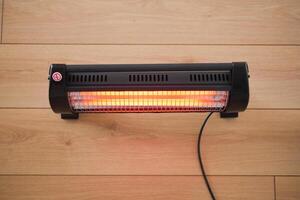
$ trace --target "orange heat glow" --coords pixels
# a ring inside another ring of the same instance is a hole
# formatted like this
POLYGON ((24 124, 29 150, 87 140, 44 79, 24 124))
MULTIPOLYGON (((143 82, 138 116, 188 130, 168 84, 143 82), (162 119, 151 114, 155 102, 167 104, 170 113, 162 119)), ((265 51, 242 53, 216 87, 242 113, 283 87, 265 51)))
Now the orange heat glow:
POLYGON ((222 110, 226 107, 228 96, 228 91, 197 91, 183 90, 181 91, 90 91, 68 92, 68 96, 71 107, 74 111, 89 112, 160 112, 207 111, 218 111, 222 110))

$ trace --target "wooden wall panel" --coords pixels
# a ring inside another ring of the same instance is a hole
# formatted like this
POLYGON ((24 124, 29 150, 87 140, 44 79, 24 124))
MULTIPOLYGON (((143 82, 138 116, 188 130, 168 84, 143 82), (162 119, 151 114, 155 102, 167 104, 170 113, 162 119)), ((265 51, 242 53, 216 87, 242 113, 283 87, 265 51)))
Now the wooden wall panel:
MULTIPOLYGON (((150 200, 154 199, 161 200, 169 199, 178 200, 194 200, 199 199, 206 200, 210 200, 204 183, 201 176, 0 176, 0 199, 3 200, 41 200, 39 199, 48 200, 52 199, 61 200, 78 200, 99 199, 116 200, 120 199, 124 200, 141 199, 150 200)), ((224 200, 273 200, 273 177, 249 177, 229 176, 227 177, 208 177, 212 182, 213 186, 216 190, 216 198, 224 200)))
POLYGON ((276 194, 277 200, 299 200, 300 198, 300 177, 276 177, 276 194))
POLYGON ((33 0, 21 1, 17 0, 6 0, 5 5, 5 15, 3 39, 5 43, 51 43, 112 44, 235 44, 300 44, 300 25, 299 21, 300 11, 300 0, 287 0, 283 1, 253 0, 242 1, 238 0, 230 0, 226 1, 220 0, 213 1, 207 0, 190 0, 186 1, 178 0, 149 1, 127 0, 101 1, 92 0, 84 1, 60 0, 45 1, 33 0))
MULTIPOLYGON (((79 120, 71 121, 62 120, 49 109, 1 109, 0 116, 0 174, 27 174, 112 175, 196 175, 200 173, 196 152, 196 138, 205 114, 141 114, 137 115, 131 114, 91 114, 81 115, 79 120)), ((242 113, 238 119, 220 119, 217 113, 213 116, 206 129, 203 141, 203 153, 208 175, 300 175, 300 169, 300 133, 299 121, 300 117, 300 111, 263 111, 257 110, 242 113)))
POLYGON ((300 22, 300 0, 294 0, 230 0, 226 1, 218 0, 163 0, 159 1, 127 0, 100 1, 94 0, 81 1, 63 0, 41 1, 37 0, 0 0, 0 43, 0 200, 63 199, 126 199, 210 199, 200 173, 196 152, 196 137, 205 115, 197 113, 179 114, 82 114, 79 120, 69 121, 62 120, 48 108, 48 70, 51 63, 83 64, 120 63, 180 63, 248 61, 250 71, 250 108, 237 119, 221 119, 215 114, 207 125, 203 141, 203 157, 206 169, 218 199, 300 200, 300 109, 300 22))
POLYGON ((250 81, 250 108, 296 108, 300 108, 300 92, 299 88, 300 82, 300 47, 296 46, 292 47, 244 46, 181 46, 124 45, 120 46, 105 45, 0 45, 0 107, 28 107, 32 108, 41 107, 49 107, 48 98, 48 84, 47 77, 50 63, 73 63, 77 64, 88 63, 167 63, 204 62, 228 62, 244 60, 248 62, 251 76, 250 81))
POLYGON ((3 20, 2 22, 3 10, 3 0, 0 0, 0 43, 2 43, 2 28, 3 20))

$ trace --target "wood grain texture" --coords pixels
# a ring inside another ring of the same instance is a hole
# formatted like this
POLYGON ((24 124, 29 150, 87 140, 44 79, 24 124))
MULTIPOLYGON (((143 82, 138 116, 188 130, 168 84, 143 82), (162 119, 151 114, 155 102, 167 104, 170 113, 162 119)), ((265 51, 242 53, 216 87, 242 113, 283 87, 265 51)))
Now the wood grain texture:
POLYGON ((276 177, 276 194, 277 200, 299 200, 300 198, 300 177, 276 177))
POLYGON ((2 22, 3 10, 3 0, 0 0, 0 43, 2 43, 2 28, 3 20, 2 22))
MULTIPOLYGON (((91 114, 81 115, 79 120, 71 121, 65 121, 48 109, 1 109, 0 116, 0 174, 28 174, 99 175, 196 175, 200 174, 196 151, 196 140, 200 124, 206 114, 141 114, 137 115, 131 114, 91 114)), ((300 129, 299 125, 300 111, 248 111, 241 114, 240 118, 232 120, 220 119, 217 113, 213 116, 206 129, 203 141, 203 155, 208 174, 213 175, 300 175, 300 129)))
POLYGON ((273 0, 247 0, 243 1, 237 0, 230 0, 226 1, 220 0, 213 1, 207 0, 163 0, 159 1, 127 0, 101 1, 93 0, 83 1, 61 0, 44 1, 34 0, 21 1, 17 0, 6 0, 5 5, 5 15, 3 39, 4 43, 53 43, 116 44, 213 44, 300 44, 300 0, 287 0, 283 1, 273 0))
POLYGON ((86 64, 97 63, 178 63, 201 62, 228 62, 245 60, 249 63, 250 75, 250 108, 300 108, 300 92, 299 88, 300 82, 300 47, 287 47, 283 46, 279 47, 233 46, 179 46, 124 45, 120 46, 108 45, 0 45, 0 107, 28 107, 32 108, 41 107, 49 107, 48 96, 48 84, 47 77, 50 63, 73 63, 77 64, 88 63, 86 64))
MULTIPOLYGON (((48 200, 52 199, 61 200, 76 200, 101 199, 114 200, 121 199, 125 200, 140 199, 150 200, 154 199, 161 200, 169 199, 180 200, 195 200, 200 198, 202 200, 210 200, 204 183, 201 176, 119 176, 66 176, 0 176, 0 200, 42 200, 48 200)), ((226 200, 273 200, 273 177, 228 177, 209 177, 216 191, 216 198, 226 200)))
POLYGON ((101 199, 116 200, 138 199, 179 200, 210 199, 201 176, 196 151, 196 141, 198 132, 205 115, 197 113, 165 114, 82 114, 79 120, 63 121, 49 109, 48 96, 48 70, 51 63, 81 64, 146 63, 183 63, 248 61, 250 70, 250 97, 249 110, 241 114, 238 119, 220 119, 215 113, 207 125, 203 140, 203 159, 217 199, 238 200, 300 200, 300 89, 300 0, 230 0, 226 1, 218 0, 119 0, 103 1, 91 0, 83 1, 61 0, 44 1, 36 0, 5 0, 4 14, 1 7, 4 0, 0 0, 0 22, 3 13, 3 25, 0 29, 2 40, 0 46, 0 200, 101 199))

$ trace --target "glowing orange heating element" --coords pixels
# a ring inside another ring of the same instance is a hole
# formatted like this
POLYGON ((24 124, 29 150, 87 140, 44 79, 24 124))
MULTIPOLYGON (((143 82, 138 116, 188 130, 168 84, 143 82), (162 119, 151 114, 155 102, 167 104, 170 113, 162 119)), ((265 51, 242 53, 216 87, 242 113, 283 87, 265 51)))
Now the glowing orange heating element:
POLYGON ((228 91, 197 91, 184 90, 180 91, 90 91, 68 92, 68 96, 71 107, 74 111, 89 112, 168 112, 207 111, 222 111, 226 106, 228 98, 228 91))

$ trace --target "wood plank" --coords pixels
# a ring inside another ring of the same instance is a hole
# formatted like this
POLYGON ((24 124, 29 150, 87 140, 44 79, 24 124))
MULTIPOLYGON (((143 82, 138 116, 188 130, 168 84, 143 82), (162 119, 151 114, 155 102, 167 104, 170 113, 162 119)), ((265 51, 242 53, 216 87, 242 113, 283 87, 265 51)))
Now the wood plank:
MULTIPOLYGON (((62 120, 49 109, 1 109, 0 116, 0 174, 20 174, 107 175, 198 175, 200 172, 196 152, 196 140, 199 129, 205 114, 101 114, 91 114, 81 115, 79 120, 71 121, 62 120)), ((213 116, 206 129, 203 141, 203 155, 208 174, 213 175, 300 175, 300 129, 299 125, 300 111, 255 111, 251 110, 241 114, 238 119, 230 120, 220 119, 217 113, 213 116)))
POLYGON ((2 23, 3 9, 3 2, 4 1, 0 0, 0 43, 2 43, 2 23))
POLYGON ((299 191, 300 185, 300 177, 276 177, 276 199, 279 200, 299 200, 300 198, 300 189, 299 191))
POLYGON ((300 108, 300 92, 299 88, 300 82, 300 47, 292 46, 271 47, 263 46, 187 46, 183 45, 173 46, 133 45, 122 45, 118 46, 110 45, 0 45, 0 107, 49 107, 48 98, 48 87, 47 76, 50 63, 74 63, 76 64, 89 63, 176 63, 211 62, 228 62, 246 60, 249 64, 250 72, 251 76, 250 81, 250 108, 300 108))
MULTIPOLYGON (((196 199, 209 200, 208 193, 201 176, 128 176, 66 176, 0 176, 0 199, 4 200, 8 200, 12 199, 16 200, 41 199, 46 200, 51 199, 62 200, 107 199, 121 199, 126 200, 139 199, 148 200, 152 199, 163 200, 167 199, 182 200, 192 200, 196 199)), ((234 177, 209 177, 215 190, 217 199, 244 200, 273 200, 274 193, 273 188, 273 177, 234 177)))
POLYGON ((5 15, 3 39, 5 43, 48 43, 121 44, 244 44, 300 44, 300 20, 300 0, 271 1, 267 0, 248 0, 244 1, 236 0, 225 1, 221 0, 212 1, 208 0, 191 0, 187 1, 175 0, 151 1, 122 0, 108 1, 99 1, 91 0, 85 1, 59 0, 46 1, 32 0, 23 1, 15 0, 7 0, 5 4, 5 15))

